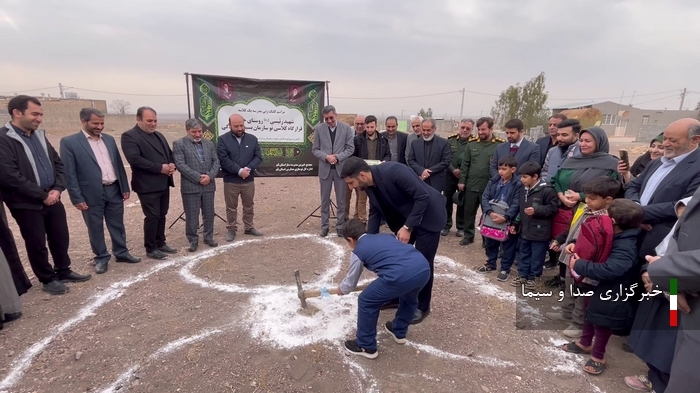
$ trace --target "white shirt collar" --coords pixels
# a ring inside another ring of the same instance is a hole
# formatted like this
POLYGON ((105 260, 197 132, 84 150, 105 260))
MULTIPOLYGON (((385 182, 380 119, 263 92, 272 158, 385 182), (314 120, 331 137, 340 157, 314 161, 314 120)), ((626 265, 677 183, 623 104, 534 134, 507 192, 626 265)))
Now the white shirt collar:
POLYGON ((676 165, 682 162, 685 158, 691 154, 694 150, 689 151, 689 152, 671 159, 667 158, 664 156, 661 157, 661 160, 662 164, 667 164, 673 161, 676 165))

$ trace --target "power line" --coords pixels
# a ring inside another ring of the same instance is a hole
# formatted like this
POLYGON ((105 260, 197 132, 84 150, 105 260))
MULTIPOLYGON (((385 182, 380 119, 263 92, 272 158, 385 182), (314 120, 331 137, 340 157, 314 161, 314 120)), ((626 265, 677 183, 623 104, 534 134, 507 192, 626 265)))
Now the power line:
POLYGON ((351 97, 331 96, 332 98, 337 99, 362 100, 368 100, 383 99, 381 100, 398 99, 419 98, 424 97, 444 95, 459 93, 461 93, 461 90, 457 91, 453 91, 441 93, 428 94, 411 96, 389 97, 351 97))
POLYGON ((626 96, 623 95, 622 97, 618 96, 603 97, 591 98, 548 98, 548 101, 556 101, 561 100, 570 101, 574 101, 578 100, 583 101, 593 100, 610 99, 617 99, 627 97, 632 97, 649 96, 669 93, 673 92, 677 92, 680 94, 681 89, 676 89, 674 90, 666 91, 653 93, 637 94, 626 96))
POLYGON ((672 98, 674 98, 678 97, 678 93, 673 95, 657 99, 647 101, 639 103, 635 103, 634 105, 640 105, 652 102, 660 101, 672 98))
POLYGON ((155 97, 183 97, 187 94, 152 94, 130 93, 113 92, 96 90, 87 89, 76 87, 63 87, 66 89, 71 89, 98 93, 118 95, 138 96, 155 97))
POLYGON ((41 88, 35 89, 21 90, 17 90, 5 92, 0 92, 0 94, 13 94, 19 92, 31 92, 58 88, 58 86, 50 86, 48 87, 41 88))

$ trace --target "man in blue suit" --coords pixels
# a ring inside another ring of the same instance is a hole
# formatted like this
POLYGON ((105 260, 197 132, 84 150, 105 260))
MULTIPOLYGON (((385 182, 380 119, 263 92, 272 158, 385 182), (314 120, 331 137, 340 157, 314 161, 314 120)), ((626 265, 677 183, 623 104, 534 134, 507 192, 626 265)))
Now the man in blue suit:
POLYGON ((80 111, 81 131, 63 138, 60 142, 60 155, 64 164, 67 181, 67 190, 72 204, 81 212, 87 227, 91 247, 94 254, 95 272, 100 275, 108 270, 108 263, 111 257, 105 243, 103 222, 105 222, 112 242, 112 251, 117 262, 136 263, 142 259, 130 255, 127 246, 123 219, 124 213, 124 202, 130 198, 130 190, 124 166, 114 138, 102 133, 104 126, 104 114, 95 108, 84 108, 80 111))
POLYGON ((500 159, 509 155, 514 155, 516 159, 518 168, 528 161, 540 162, 540 153, 541 149, 539 145, 524 138, 524 123, 519 119, 510 119, 504 126, 508 143, 504 143, 498 146, 491 161, 490 168, 490 174, 491 178, 498 176, 498 163, 500 159))
MULTIPOLYGON (((372 234, 379 233, 381 218, 385 219, 388 226, 401 242, 414 244, 416 249, 428 260, 430 267, 430 279, 420 292, 418 296, 419 305, 411 324, 419 323, 429 314, 434 270, 433 265, 440 238, 440 233, 446 221, 445 198, 436 190, 419 179, 410 167, 394 162, 387 162, 371 167, 363 160, 357 157, 349 157, 341 172, 341 176, 351 189, 360 189, 366 192, 370 201, 370 209, 367 233, 372 234)), ((397 298, 384 308, 399 304, 397 298)))
POLYGON ((226 241, 230 242, 235 239, 237 230, 237 220, 238 200, 240 195, 243 207, 243 214, 244 234, 255 236, 262 236, 263 234, 256 230, 253 225, 254 211, 254 198, 255 190, 254 173, 262 162, 262 156, 257 137, 245 132, 245 121, 242 116, 235 114, 229 117, 229 127, 231 131, 219 136, 217 143, 217 152, 224 177, 224 191, 227 216, 227 231, 226 241))

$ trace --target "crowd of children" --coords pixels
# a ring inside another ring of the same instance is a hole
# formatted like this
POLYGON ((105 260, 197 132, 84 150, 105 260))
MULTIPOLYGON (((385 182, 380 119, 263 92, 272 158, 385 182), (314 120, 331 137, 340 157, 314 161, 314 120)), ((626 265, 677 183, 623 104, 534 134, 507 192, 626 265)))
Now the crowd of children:
POLYGON ((552 239, 552 221, 558 210, 560 202, 553 187, 541 178, 541 166, 529 160, 518 168, 515 158, 507 155, 498 161, 498 176, 491 179, 482 197, 483 216, 480 226, 481 233, 485 237, 486 263, 475 270, 481 273, 497 272, 497 281, 508 281, 514 261, 518 255, 517 275, 511 281, 511 285, 531 290, 538 285, 549 249, 559 253, 558 261, 566 267, 566 288, 576 288, 575 292, 566 289, 562 306, 564 314, 579 315, 583 326, 580 338, 563 346, 563 350, 574 353, 591 355, 583 370, 596 376, 605 370, 605 347, 612 334, 625 335, 629 333, 634 319, 635 308, 632 302, 615 302, 602 300, 608 291, 619 292, 619 287, 634 288, 639 276, 637 261, 637 240, 644 215, 643 208, 633 201, 615 198, 620 194, 621 182, 610 177, 596 177, 584 185, 585 201, 574 207, 573 219, 567 231, 552 239), (593 291, 593 296, 574 296, 579 291, 585 292, 593 291), (500 251, 501 264, 497 266, 500 251))

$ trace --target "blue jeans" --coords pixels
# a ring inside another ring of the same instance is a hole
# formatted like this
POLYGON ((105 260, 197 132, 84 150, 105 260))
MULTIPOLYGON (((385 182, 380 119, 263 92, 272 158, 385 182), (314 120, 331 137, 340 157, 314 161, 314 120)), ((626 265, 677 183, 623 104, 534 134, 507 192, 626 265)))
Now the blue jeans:
POLYGON ((528 280, 532 280, 542 275, 544 263, 549 246, 548 241, 533 241, 522 239, 519 252, 520 258, 517 270, 520 277, 524 277, 528 280))
POLYGON ((411 278, 400 282, 388 283, 380 277, 373 281, 358 297, 358 314, 356 342, 360 347, 369 350, 376 350, 377 346, 376 338, 377 324, 381 306, 392 299, 399 298, 399 305, 392 324, 392 328, 395 335, 400 338, 404 338, 418 306, 418 294, 430 278, 430 272, 427 268, 411 278))
POLYGON ((486 253, 488 266, 495 270, 497 267, 497 262, 499 251, 502 247, 503 252, 500 270, 509 272, 513 264, 515 258, 518 240, 518 235, 510 235, 506 241, 500 242, 492 239, 486 238, 486 253))

